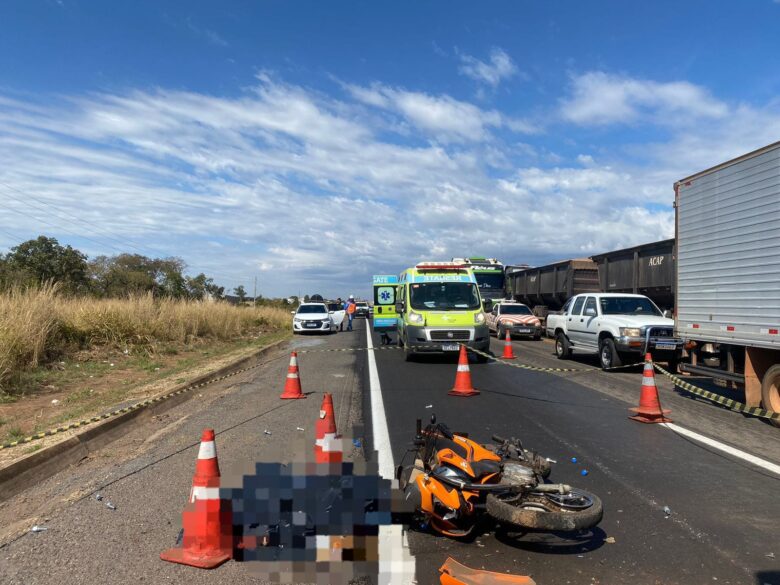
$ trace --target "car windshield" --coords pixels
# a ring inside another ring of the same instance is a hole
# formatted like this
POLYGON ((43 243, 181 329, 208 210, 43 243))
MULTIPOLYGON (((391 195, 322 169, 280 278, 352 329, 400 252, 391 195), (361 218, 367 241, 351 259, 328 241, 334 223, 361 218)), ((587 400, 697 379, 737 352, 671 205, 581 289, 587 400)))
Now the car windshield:
POLYGON ((459 282, 437 282, 435 283, 416 283, 411 285, 410 302, 412 309, 421 310, 453 311, 458 310, 475 310, 481 307, 480 298, 475 283, 459 282))
POLYGON ((324 304, 313 304, 309 305, 302 305, 298 308, 297 313, 299 314, 326 313, 328 312, 324 304))
POLYGON ((504 315, 532 315, 532 311, 528 307, 524 305, 501 305, 500 309, 500 313, 504 315))
POLYGON ((603 297, 600 299, 601 313, 604 315, 644 315, 663 316, 660 311, 648 298, 642 297, 603 297))
POLYGON ((366 307, 369 305, 365 302, 356 302, 356 306, 359 307, 366 307))

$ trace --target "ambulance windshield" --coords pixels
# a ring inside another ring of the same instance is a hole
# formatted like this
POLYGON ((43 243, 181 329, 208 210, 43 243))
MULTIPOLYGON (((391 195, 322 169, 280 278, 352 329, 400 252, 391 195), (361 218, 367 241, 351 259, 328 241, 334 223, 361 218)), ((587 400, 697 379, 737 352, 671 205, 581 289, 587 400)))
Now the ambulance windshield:
POLYGON ((480 298, 475 284, 466 282, 436 282, 434 283, 415 283, 410 286, 410 304, 412 309, 419 310, 455 311, 460 310, 475 310, 481 307, 480 298))

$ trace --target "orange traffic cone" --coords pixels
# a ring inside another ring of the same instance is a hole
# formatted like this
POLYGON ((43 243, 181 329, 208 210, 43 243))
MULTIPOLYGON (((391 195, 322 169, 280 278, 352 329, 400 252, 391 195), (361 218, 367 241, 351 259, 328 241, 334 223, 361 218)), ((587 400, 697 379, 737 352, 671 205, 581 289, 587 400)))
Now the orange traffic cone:
POLYGON ((503 356, 502 354, 501 358, 506 360, 515 359, 515 356, 513 352, 513 346, 511 340, 511 335, 508 329, 506 333, 503 356))
POLYGON ((316 425, 315 458, 316 463, 337 463, 342 462, 343 454, 342 438, 337 434, 332 397, 331 393, 325 393, 316 425))
POLYGON ((283 393, 280 396, 281 399, 296 399, 307 398, 302 392, 297 361, 297 354, 294 350, 291 355, 287 376, 283 393))
POLYGON ((454 396, 467 397, 481 393, 473 388, 471 378, 466 347, 462 344, 461 347, 454 387, 448 394, 454 396))
POLYGON ((219 491, 220 475, 216 451, 214 430, 206 429, 203 433, 190 495, 190 500, 182 515, 183 532, 182 548, 169 549, 161 553, 161 559, 172 562, 205 569, 214 568, 232 558, 232 515, 229 503, 221 501, 219 491))
POLYGON ((647 353, 645 358, 645 362, 642 383, 639 405, 640 406, 628 409, 638 414, 628 417, 639 422, 648 423, 672 422, 671 419, 666 418, 665 415, 669 414, 671 410, 662 410, 660 405, 651 354, 647 353))
POLYGON ((535 581, 527 576, 523 576, 500 573, 485 570, 473 569, 455 561, 452 557, 448 557, 444 564, 440 568, 440 585, 535 585, 535 581))

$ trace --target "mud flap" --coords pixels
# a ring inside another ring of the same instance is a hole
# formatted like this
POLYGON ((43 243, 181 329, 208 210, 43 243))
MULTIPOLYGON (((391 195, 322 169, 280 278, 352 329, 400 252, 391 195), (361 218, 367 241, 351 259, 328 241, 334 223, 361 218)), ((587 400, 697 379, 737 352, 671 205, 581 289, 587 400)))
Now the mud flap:
POLYGON ((527 576, 512 575, 474 569, 464 566, 453 559, 450 556, 440 568, 440 581, 441 585, 535 585, 535 581, 527 576))

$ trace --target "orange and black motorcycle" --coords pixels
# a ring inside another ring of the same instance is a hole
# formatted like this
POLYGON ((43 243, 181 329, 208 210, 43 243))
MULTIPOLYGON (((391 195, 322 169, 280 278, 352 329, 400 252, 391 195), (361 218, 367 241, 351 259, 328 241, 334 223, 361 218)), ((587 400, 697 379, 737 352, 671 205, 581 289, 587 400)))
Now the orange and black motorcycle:
POLYGON ((601 501, 595 494, 563 484, 545 483, 550 474, 550 461, 523 447, 519 439, 505 439, 496 435, 492 437, 494 444, 482 446, 463 433, 454 433, 433 417, 424 430, 419 419, 413 446, 396 472, 407 505, 413 505, 422 524, 429 524, 434 531, 450 537, 468 537, 484 513, 503 525, 528 530, 563 532, 576 531, 592 528, 600 522, 603 512, 601 501), (403 465, 410 455, 415 459, 411 465, 403 465))

